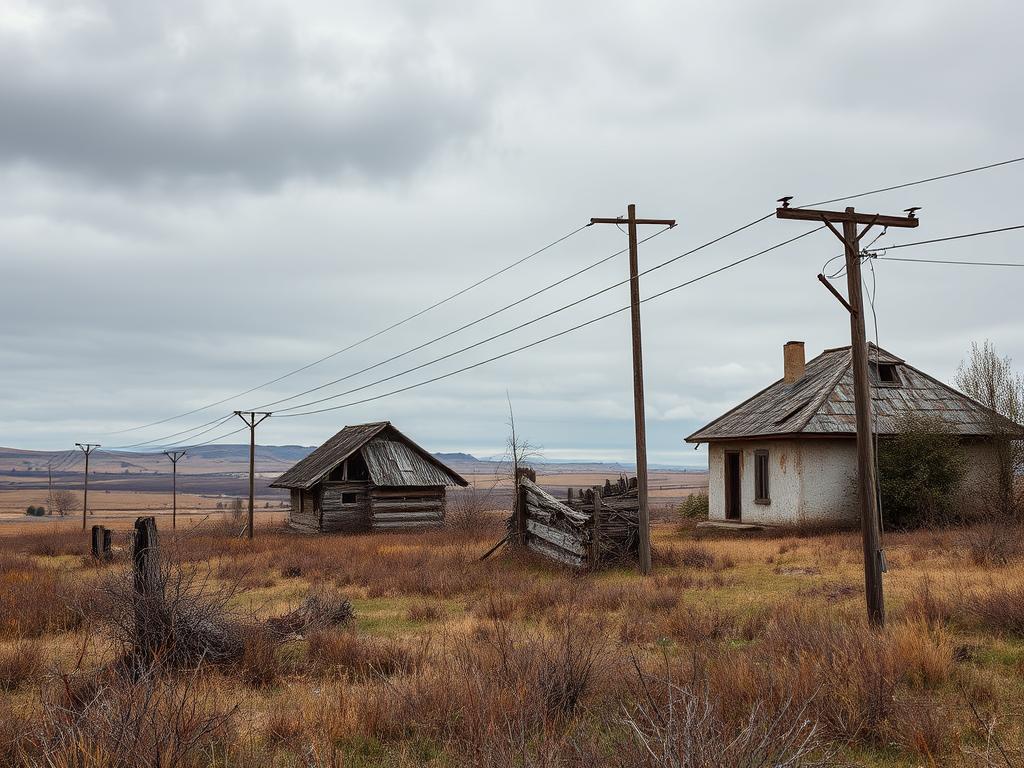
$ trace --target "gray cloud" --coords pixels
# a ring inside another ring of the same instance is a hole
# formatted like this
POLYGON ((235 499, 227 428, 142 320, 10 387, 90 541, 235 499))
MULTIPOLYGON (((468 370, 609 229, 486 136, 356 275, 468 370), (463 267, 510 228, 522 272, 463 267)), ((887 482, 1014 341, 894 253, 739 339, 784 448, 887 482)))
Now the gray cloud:
MULTIPOLYGON (((761 215, 784 193, 806 203, 1021 154, 1019 4, 1007 2, 864 3, 848 8, 786 0, 767 5, 649 3, 624 12, 612 3, 272 4, 12 3, 0 15, 0 444, 61 448, 83 438, 128 442, 157 437, 210 419, 218 410, 122 437, 102 434, 201 406, 316 359, 394 322, 599 215, 614 215, 634 200, 644 215, 678 217, 679 228, 642 246, 641 262, 652 265, 761 215)), ((652 460, 700 463, 681 437, 778 377, 784 340, 804 337, 812 354, 848 339, 848 320, 814 277, 838 245, 825 232, 644 306, 645 367, 652 460)), ((261 441, 316 443, 346 423, 388 417, 437 450, 501 451, 509 394, 525 434, 552 454, 629 458, 632 442, 628 328, 622 315, 526 352, 410 392, 314 417, 266 422, 261 441)), ((881 343, 940 377, 949 377, 972 338, 992 337, 1000 351, 1024 363, 1024 328, 1011 312, 1019 292, 1017 274, 877 263, 881 343)), ((594 227, 496 280, 364 346, 230 405, 251 407, 352 372, 460 325, 626 245, 621 232, 594 227)), ((857 208, 891 211, 924 204, 920 231, 887 235, 894 242, 1019 223, 1020 166, 858 200, 857 208)), ((622 258, 460 335, 374 371, 385 376, 489 335, 619 280, 626 270, 622 258)), ((647 295, 804 231, 802 224, 771 220, 643 279, 647 295)), ((623 305, 628 293, 622 288, 478 350, 366 391, 373 395, 475 362, 623 305)), ((1019 236, 1008 235, 919 250, 914 254, 1021 261, 1019 236)), ((323 395, 377 379, 367 373, 323 395)))
POLYGON ((293 178, 330 178, 345 174, 389 178, 402 177, 417 170, 435 154, 477 132, 486 120, 488 106, 465 67, 453 71, 430 41, 407 29, 385 31, 385 41, 369 43, 352 34, 334 38, 300 33, 290 16, 244 4, 227 14, 198 3, 183 3, 161 12, 143 4, 94 1, 81 19, 57 3, 47 6, 37 34, 0 34, 0 101, 5 113, 0 125, 0 159, 80 174, 99 182, 172 184, 216 180, 268 188, 293 178))

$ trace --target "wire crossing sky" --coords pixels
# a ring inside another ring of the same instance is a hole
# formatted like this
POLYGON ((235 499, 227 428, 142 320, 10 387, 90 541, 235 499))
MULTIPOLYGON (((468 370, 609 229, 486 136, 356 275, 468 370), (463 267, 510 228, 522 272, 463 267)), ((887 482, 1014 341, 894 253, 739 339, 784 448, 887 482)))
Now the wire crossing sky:
MULTIPOLYGON (((682 259, 668 260, 768 213, 780 197, 893 212, 920 205, 919 241, 995 229, 1020 221, 1023 104, 1016 100, 1024 6, 1004 0, 966 6, 947 0, 898 7, 875 0, 849 7, 820 4, 646 4, 625 15, 612 3, 404 4, 185 3, 150 14, 134 4, 13 0, 0 11, 0 99, 0 267, 0 445, 65 451, 86 440, 128 449, 232 439, 226 411, 260 402, 293 407, 413 368, 420 369, 322 404, 329 407, 409 386, 580 325, 572 333, 432 383, 336 411, 264 422, 260 442, 315 445, 348 423, 389 419, 431 450, 501 454, 509 395, 525 435, 551 458, 630 460, 632 444, 628 325, 620 316, 587 322, 626 303, 625 258, 626 237, 614 227, 578 229, 593 216, 616 215, 635 202, 641 215, 675 218, 680 226, 640 247, 642 278, 642 295, 649 298, 800 233, 770 218, 682 259), (493 340, 449 360, 428 362, 482 339, 493 340), (782 83, 763 73, 800 73, 782 83)), ((814 276, 835 250, 819 238, 807 237, 643 306, 649 455, 653 463, 702 465, 681 437, 778 378, 783 341, 803 339, 810 354, 845 342, 849 330, 814 276)), ((930 262, 1023 263, 1016 231, 895 249, 893 234, 876 242, 882 296, 877 310, 887 348, 947 382, 972 342, 990 339, 1000 354, 1024 362, 1024 329, 1011 311, 1020 293, 1016 269, 930 262)))

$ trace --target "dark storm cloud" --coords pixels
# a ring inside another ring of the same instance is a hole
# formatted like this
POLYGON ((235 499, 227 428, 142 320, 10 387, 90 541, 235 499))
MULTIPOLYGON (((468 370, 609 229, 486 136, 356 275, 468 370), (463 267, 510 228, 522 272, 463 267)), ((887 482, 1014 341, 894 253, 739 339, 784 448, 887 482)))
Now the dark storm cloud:
POLYGON ((289 17, 246 5, 224 18, 196 3, 171 4, 158 13, 144 3, 95 2, 80 19, 62 4, 50 5, 38 34, 0 33, 0 162, 23 162, 112 183, 169 182, 222 179, 266 188, 293 177, 330 177, 348 172, 373 177, 401 177, 415 170, 437 152, 479 130, 487 108, 464 73, 452 71, 430 42, 409 30, 388 31, 382 44, 362 43, 358 37, 300 36, 289 17))

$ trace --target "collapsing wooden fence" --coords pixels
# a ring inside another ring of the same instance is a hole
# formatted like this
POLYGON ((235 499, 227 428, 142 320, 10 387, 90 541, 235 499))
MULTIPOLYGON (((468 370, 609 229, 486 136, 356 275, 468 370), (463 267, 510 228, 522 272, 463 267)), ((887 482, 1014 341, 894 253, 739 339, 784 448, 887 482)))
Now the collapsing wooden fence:
POLYGON ((566 502, 561 502, 538 486, 530 473, 522 473, 518 480, 513 514, 510 520, 510 536, 531 550, 577 568, 596 568, 637 558, 639 548, 638 501, 635 482, 620 481, 617 485, 607 481, 605 486, 574 493, 570 488, 566 502))

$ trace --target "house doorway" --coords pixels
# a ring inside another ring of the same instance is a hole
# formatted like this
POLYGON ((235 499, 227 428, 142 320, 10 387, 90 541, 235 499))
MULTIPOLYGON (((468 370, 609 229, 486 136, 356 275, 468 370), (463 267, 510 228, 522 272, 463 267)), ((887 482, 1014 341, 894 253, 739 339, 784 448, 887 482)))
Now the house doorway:
POLYGON ((739 451, 726 451, 724 455, 725 461, 725 516, 727 520, 741 520, 741 455, 739 451))

